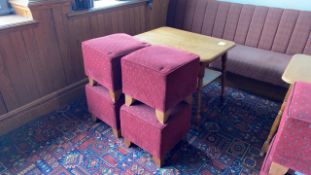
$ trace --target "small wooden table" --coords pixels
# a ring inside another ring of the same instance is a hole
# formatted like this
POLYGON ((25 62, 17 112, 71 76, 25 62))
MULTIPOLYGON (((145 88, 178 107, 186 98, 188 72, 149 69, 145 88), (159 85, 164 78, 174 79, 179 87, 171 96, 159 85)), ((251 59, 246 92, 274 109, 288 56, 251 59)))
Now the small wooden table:
POLYGON ((261 155, 264 155, 267 151, 269 147, 271 141, 277 130, 280 123, 281 119, 289 94, 291 90, 291 86, 294 82, 299 81, 301 81, 311 83, 311 55, 308 55, 298 54, 293 56, 287 67, 284 72, 282 78, 282 80, 290 85, 284 100, 282 104, 278 114, 273 124, 267 139, 264 144, 261 151, 261 155))
POLYGON ((296 81, 301 81, 311 83, 311 55, 296 54, 298 55, 294 55, 292 59, 289 63, 282 77, 282 80, 289 84, 293 84, 296 81))
POLYGON ((209 64, 221 56, 222 60, 222 95, 224 92, 224 86, 225 68, 227 55, 227 51, 235 46, 234 42, 207 36, 195 33, 177 29, 169 27, 161 27, 154 30, 149 31, 135 36, 137 38, 151 44, 155 45, 159 45, 171 47, 187 51, 200 56, 200 60, 201 64, 200 73, 198 79, 198 83, 197 120, 198 124, 201 119, 201 101, 202 97, 201 90, 206 84, 203 83, 209 83, 219 77, 220 77, 221 73, 219 72, 208 69, 206 71, 205 69, 209 64), (205 72, 208 76, 204 78, 205 72))

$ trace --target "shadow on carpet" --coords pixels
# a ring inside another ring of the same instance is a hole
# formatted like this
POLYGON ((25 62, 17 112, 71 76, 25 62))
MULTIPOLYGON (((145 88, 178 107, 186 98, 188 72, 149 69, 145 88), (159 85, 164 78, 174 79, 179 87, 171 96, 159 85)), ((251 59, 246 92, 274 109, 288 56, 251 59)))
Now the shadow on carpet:
MULTIPOLYGON (((69 105, 58 111, 49 114, 29 123, 14 131, 0 138, 0 174, 74 174, 191 174, 221 174, 225 175, 246 174, 258 174, 263 160, 259 155, 260 150, 281 104, 235 89, 227 88, 224 102, 220 103, 220 83, 214 83, 203 89, 203 108, 202 115, 203 119, 199 127, 193 126, 186 136, 170 153, 167 157, 165 166, 161 169, 156 168, 149 154, 137 147, 126 148, 122 139, 115 139, 110 128, 104 123, 93 123, 86 107, 85 100, 81 99, 74 103, 69 105)), ((192 111, 196 111, 196 104, 192 111)))

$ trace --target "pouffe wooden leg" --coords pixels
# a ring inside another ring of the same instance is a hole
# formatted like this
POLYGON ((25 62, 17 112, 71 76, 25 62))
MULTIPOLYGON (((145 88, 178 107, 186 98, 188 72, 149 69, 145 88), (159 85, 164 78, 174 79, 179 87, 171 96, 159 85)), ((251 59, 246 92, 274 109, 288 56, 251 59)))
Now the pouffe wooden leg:
POLYGON ((120 138, 121 137, 121 133, 120 130, 112 128, 112 132, 113 134, 116 138, 120 138))
POLYGON ((268 136, 265 142, 264 143, 263 147, 262 147, 260 155, 262 156, 265 155, 265 154, 268 150, 270 143, 272 139, 276 133, 278 129, 283 113, 285 109, 286 104, 288 99, 288 97, 291 91, 292 87, 293 86, 290 86, 285 97, 284 102, 283 102, 279 111, 277 115, 271 128, 268 136))
POLYGON ((265 155, 268 150, 268 149, 270 145, 270 143, 273 137, 277 131, 278 127, 280 123, 284 108, 285 108, 285 101, 282 105, 280 110, 271 128, 268 136, 262 147, 260 154, 261 156, 265 155))
POLYGON ((153 160, 157 166, 157 167, 161 168, 162 167, 164 163, 164 159, 163 158, 159 158, 154 156, 153 157, 152 156, 153 160))
POLYGON ((127 148, 129 148, 131 145, 131 141, 127 140, 129 139, 124 138, 124 143, 127 148))
POLYGON ((286 167, 274 162, 273 161, 270 167, 269 174, 270 175, 283 175, 287 173, 289 169, 290 168, 286 167))
POLYGON ((185 100, 188 104, 192 104, 193 99, 191 94, 190 96, 188 96, 185 100))
POLYGON ((156 116, 158 120, 161 124, 165 124, 168 119, 170 114, 170 110, 169 110, 165 112, 164 112, 160 110, 157 109, 155 110, 156 116))
POLYGON ((97 122, 97 117, 93 115, 91 115, 92 120, 93 122, 97 122))
POLYGON ((114 90, 109 90, 109 94, 113 102, 116 102, 120 97, 122 93, 121 90, 113 91, 114 90))
POLYGON ((130 96, 129 95, 125 95, 125 102, 126 106, 131 106, 135 101, 135 99, 134 99, 130 96))
POLYGON ((96 81, 91 78, 88 78, 89 82, 90 87, 91 86, 94 86, 96 82, 94 82, 96 81))

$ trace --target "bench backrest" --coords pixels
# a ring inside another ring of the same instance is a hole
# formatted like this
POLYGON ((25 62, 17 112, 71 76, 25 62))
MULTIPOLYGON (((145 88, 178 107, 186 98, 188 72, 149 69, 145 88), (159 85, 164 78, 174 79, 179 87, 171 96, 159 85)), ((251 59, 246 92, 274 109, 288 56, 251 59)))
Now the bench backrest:
POLYGON ((250 5, 216 1, 217 0, 170 0, 168 15, 168 25, 174 27, 211 36, 235 41, 238 44, 259 48, 292 55, 293 54, 300 53, 311 54, 311 12, 276 8, 250 5))

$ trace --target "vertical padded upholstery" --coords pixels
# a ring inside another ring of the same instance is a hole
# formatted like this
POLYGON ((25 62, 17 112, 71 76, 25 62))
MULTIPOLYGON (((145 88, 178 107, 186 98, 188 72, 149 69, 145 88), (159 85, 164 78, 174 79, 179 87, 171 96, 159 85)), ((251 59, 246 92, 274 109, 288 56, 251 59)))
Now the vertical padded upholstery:
POLYGON ((198 0, 197 4, 196 5, 195 13, 194 14, 192 26, 192 30, 191 30, 192 32, 201 33, 202 29, 203 22, 205 15, 207 4, 208 4, 206 0, 198 0))
POLYGON ((211 36, 212 34, 215 21, 217 13, 217 11, 219 3, 216 1, 212 0, 208 0, 208 4, 206 10, 205 16, 204 18, 202 30, 202 34, 203 34, 211 36))
POLYGON ((258 48, 269 50, 271 50, 276 33, 283 13, 283 10, 281 9, 273 8, 269 8, 265 23, 262 31, 261 38, 260 37, 258 48))
POLYGON ((283 14, 277 31, 274 41, 273 45, 272 50, 278 52, 285 53, 287 49, 291 35, 294 29, 295 25, 299 12, 294 10, 285 10, 283 14))
POLYGON ((311 43, 310 39, 311 25, 310 20, 311 16, 311 12, 276 8, 241 4, 224 2, 213 0, 172 0, 169 12, 170 16, 167 18, 174 18, 172 19, 168 19, 170 26, 203 34, 235 41, 238 44, 244 45, 291 55, 299 53, 311 54, 311 43))
POLYGON ((226 24, 225 26, 223 38, 229 40, 233 40, 235 35, 236 30, 238 23, 241 11, 243 6, 240 4, 231 4, 227 17, 226 24))
POLYGON ((175 22, 174 26, 178 28, 182 28, 184 23, 184 16, 189 14, 184 13, 186 12, 185 11, 187 0, 177 0, 177 3, 175 9, 176 7, 176 15, 174 16, 175 18, 175 22))
POLYGON ((226 24, 227 15, 231 4, 223 2, 219 4, 218 10, 217 12, 212 35, 213 37, 222 38, 224 32, 224 28, 226 24))
POLYGON ((255 10, 250 26, 246 40, 246 41, 245 45, 251 47, 257 47, 261 35, 265 20, 267 15, 268 9, 267 7, 263 7, 259 6, 260 7, 256 7, 255 10))
MULTIPOLYGON (((311 12, 277 8, 225 2, 214 0, 171 0, 176 4, 176 8, 185 10, 176 10, 175 16, 178 16, 178 20, 175 20, 171 26, 190 31, 200 33, 206 35, 229 40, 236 42, 237 46, 228 52, 228 62, 233 63, 227 65, 228 71, 239 75, 280 86, 287 87, 280 78, 292 55, 299 53, 311 54, 311 12)), ((218 68, 218 64, 214 62, 211 66, 218 68)))
POLYGON ((306 54, 310 54, 311 56, 311 30, 309 36, 309 37, 306 45, 303 53, 306 54))
POLYGON ((311 31, 311 12, 300 12, 299 16, 292 35, 289 45, 286 52, 288 54, 294 54, 297 52, 302 53, 304 49, 311 31))
POLYGON ((186 31, 187 30, 191 31, 192 27, 192 25, 194 18, 194 14, 196 9, 196 5, 198 1, 197 0, 193 0, 195 1, 191 3, 187 3, 186 7, 185 5, 185 9, 184 14, 185 12, 184 21, 183 27, 186 31))
POLYGON ((167 17, 166 22, 168 26, 176 27, 175 26, 175 20, 176 12, 177 0, 170 0, 169 3, 168 9, 170 9, 167 12, 167 17))
POLYGON ((239 44, 243 44, 244 45, 248 32, 249 28, 255 8, 254 6, 246 5, 244 5, 241 12, 237 28, 235 36, 234 41, 239 44))

